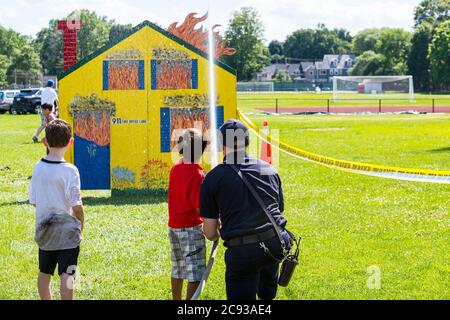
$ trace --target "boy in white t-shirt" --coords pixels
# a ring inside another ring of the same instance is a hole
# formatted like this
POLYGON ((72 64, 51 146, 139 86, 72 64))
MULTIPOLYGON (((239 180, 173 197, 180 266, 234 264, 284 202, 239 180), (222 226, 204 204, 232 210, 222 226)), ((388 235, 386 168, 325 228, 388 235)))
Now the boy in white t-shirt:
POLYGON ((57 119, 49 123, 44 131, 46 135, 43 141, 49 150, 49 154, 35 165, 30 185, 29 194, 29 200, 36 208, 36 225, 35 240, 39 247, 39 265, 38 286, 39 294, 42 300, 48 300, 52 298, 50 286, 52 276, 57 265, 60 278, 60 292, 62 300, 73 300, 73 287, 84 223, 84 211, 81 198, 79 173, 77 168, 63 159, 67 149, 73 142, 70 125, 66 121, 57 119))

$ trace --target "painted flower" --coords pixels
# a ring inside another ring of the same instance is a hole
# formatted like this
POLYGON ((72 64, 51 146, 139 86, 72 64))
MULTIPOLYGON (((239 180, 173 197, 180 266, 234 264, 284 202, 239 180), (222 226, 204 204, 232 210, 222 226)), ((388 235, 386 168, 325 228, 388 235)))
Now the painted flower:
POLYGON ((151 159, 143 166, 140 180, 145 189, 162 189, 166 190, 168 187, 168 180, 170 168, 168 164, 160 160, 151 159))
POLYGON ((132 170, 125 167, 124 167, 117 166, 113 168, 112 177, 112 183, 113 189, 120 190, 132 189, 135 188, 135 174, 132 170))

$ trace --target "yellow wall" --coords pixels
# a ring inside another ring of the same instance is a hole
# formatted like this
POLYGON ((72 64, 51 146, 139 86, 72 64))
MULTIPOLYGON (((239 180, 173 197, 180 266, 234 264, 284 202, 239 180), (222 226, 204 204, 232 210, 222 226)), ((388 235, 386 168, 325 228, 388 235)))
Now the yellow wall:
MULTIPOLYGON (((76 95, 88 96, 94 93, 100 97, 115 102, 116 106, 116 118, 135 120, 147 119, 147 124, 135 124, 111 125, 111 171, 118 166, 128 168, 136 174, 135 189, 145 189, 139 178, 144 164, 151 159, 161 160, 168 165, 168 169, 172 166, 171 153, 160 153, 160 108, 164 106, 164 100, 166 96, 199 94, 208 94, 208 60, 181 45, 148 26, 144 26, 142 29, 90 61, 60 80, 59 84, 60 106, 60 117, 73 124, 73 117, 68 112, 68 106, 76 95), (151 70, 150 61, 153 57, 153 48, 173 49, 185 52, 193 59, 198 59, 198 89, 170 90, 151 90, 151 70), (145 90, 103 90, 103 62, 113 55, 130 49, 139 51, 142 55, 140 59, 145 61, 145 90)), ((224 119, 236 118, 236 76, 216 64, 217 92, 219 99, 217 105, 224 106, 224 119)), ((68 160, 74 162, 73 149, 68 152, 68 160)), ((167 177, 167 168, 162 170, 163 177, 167 177)), ((210 156, 205 154, 204 158, 210 156)))

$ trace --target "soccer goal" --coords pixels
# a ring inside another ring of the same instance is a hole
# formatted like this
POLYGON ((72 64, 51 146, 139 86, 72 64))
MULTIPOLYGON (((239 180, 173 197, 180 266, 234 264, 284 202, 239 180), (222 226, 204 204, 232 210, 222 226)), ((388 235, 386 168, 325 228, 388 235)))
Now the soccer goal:
POLYGON ((274 90, 274 83, 272 82, 238 82, 237 85, 237 91, 240 92, 273 92, 274 90))
POLYGON ((333 100, 336 101, 341 98, 357 98, 357 95, 372 95, 377 97, 375 98, 386 98, 405 99, 409 98, 410 103, 414 101, 414 95, 413 76, 337 76, 333 78, 333 100))

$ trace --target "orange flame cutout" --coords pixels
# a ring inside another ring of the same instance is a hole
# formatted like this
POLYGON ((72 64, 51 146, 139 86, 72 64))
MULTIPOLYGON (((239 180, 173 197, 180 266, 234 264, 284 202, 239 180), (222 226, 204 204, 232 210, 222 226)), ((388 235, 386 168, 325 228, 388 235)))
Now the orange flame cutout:
MULTIPOLYGON (((208 16, 208 14, 198 18, 196 17, 197 13, 191 13, 187 15, 184 21, 181 25, 177 27, 178 22, 173 23, 169 26, 168 31, 169 32, 204 52, 208 54, 208 31, 203 29, 203 27, 196 29, 195 28, 196 25, 206 20, 208 16)), ((215 58, 219 58, 225 55, 233 55, 237 52, 235 49, 226 47, 226 43, 219 34, 219 32, 214 32, 214 30, 221 25, 213 25, 213 31, 215 44, 215 58)))

